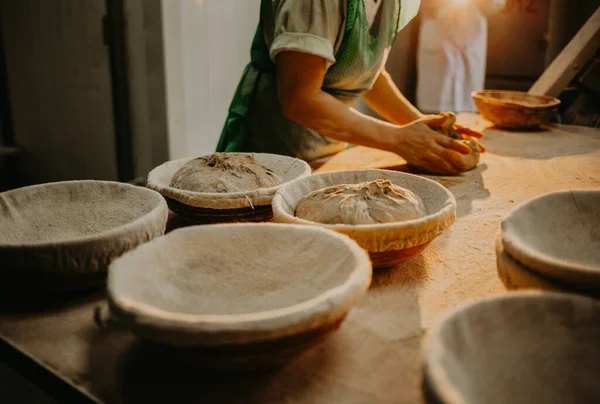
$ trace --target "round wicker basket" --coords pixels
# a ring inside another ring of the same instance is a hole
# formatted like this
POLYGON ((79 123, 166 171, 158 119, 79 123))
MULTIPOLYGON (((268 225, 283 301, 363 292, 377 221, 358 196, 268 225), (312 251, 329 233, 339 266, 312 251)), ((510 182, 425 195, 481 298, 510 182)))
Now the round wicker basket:
POLYGON ((479 112, 482 116, 500 128, 513 129, 532 129, 549 123, 556 114, 560 100, 553 97, 529 94, 524 92, 514 91, 488 90, 482 90, 472 92, 472 97, 479 112))

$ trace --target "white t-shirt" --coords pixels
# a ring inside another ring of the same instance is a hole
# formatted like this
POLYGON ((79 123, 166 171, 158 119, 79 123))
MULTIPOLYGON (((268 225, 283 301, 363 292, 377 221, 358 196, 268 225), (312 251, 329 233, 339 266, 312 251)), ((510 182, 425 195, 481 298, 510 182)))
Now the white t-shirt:
MULTIPOLYGON (((341 44, 345 30, 345 26, 348 4, 348 0, 273 0, 270 12, 264 17, 264 32, 266 43, 270 50, 270 56, 273 62, 280 51, 293 50, 320 56, 327 60, 329 66, 335 62, 335 56, 341 44)), ((366 18, 370 27, 374 23, 379 9, 384 1, 400 1, 398 0, 364 0, 366 18)))

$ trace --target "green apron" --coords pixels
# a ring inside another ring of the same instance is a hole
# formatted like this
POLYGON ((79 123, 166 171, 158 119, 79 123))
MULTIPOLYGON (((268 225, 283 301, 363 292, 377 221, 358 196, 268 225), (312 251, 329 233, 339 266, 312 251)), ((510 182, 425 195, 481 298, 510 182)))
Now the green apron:
MULTIPOLYGON (((251 61, 246 67, 229 109, 229 113, 217 147, 217 152, 260 152, 286 155, 301 158, 309 161, 341 150, 346 146, 325 137, 284 117, 281 111, 277 96, 276 66, 270 58, 268 48, 264 38, 262 20, 268 7, 271 7, 271 0, 262 0, 261 5, 261 21, 258 26, 251 49, 251 61)), ((381 20, 378 25, 378 33, 372 33, 366 18, 363 0, 349 0, 344 35, 336 56, 336 61, 328 70, 324 79, 323 90, 348 105, 354 105, 360 96, 369 90, 383 68, 390 49, 400 28, 407 24, 416 14, 418 8, 408 7, 409 16, 403 9, 401 14, 399 0, 382 0, 381 20)))

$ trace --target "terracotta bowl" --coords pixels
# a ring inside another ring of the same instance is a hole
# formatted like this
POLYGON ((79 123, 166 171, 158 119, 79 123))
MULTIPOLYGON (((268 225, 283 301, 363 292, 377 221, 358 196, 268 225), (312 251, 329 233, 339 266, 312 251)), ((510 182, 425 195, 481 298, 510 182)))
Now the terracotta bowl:
POLYGON ((511 212, 502 222, 502 243, 505 253, 524 266, 545 277, 582 290, 600 292, 600 191, 580 191, 574 190, 547 194, 524 203, 511 212))
POLYGON ((513 129, 527 129, 536 128, 542 125, 548 124, 557 112, 560 101, 556 98, 547 96, 535 95, 517 91, 489 90, 482 90, 472 92, 472 97, 479 112, 482 116, 500 128, 513 129))
POLYGON ((111 261, 125 252, 164 233, 168 214, 168 208, 163 198, 157 192, 141 187, 116 182, 94 181, 68 181, 26 187, 0 193, 0 270, 12 281, 23 286, 55 290, 78 290, 104 284, 108 267, 111 261))
MULTIPOLYGON (((202 224, 238 222, 260 222, 271 221, 273 217, 271 202, 274 195, 281 185, 247 192, 224 193, 196 192, 177 189, 170 186, 173 175, 193 158, 185 158, 164 163, 151 171, 148 176, 148 187, 161 193, 165 198, 171 210, 192 223, 202 224)), ((252 153, 258 163, 272 170, 282 179, 283 183, 311 174, 311 167, 302 160, 290 157, 263 153, 252 153)))
POLYGON ((371 281, 371 268, 367 254, 348 237, 319 227, 263 224, 227 224, 190 227, 173 231, 122 256, 110 266, 108 286, 108 301, 113 318, 143 339, 151 341, 176 358, 194 362, 197 366, 211 370, 228 371, 246 370, 280 365, 319 341, 339 326, 348 312, 366 291, 371 281))
POLYGON ((455 221, 456 202, 454 197, 446 188, 434 181, 419 176, 388 170, 347 170, 321 173, 293 181, 283 186, 277 193, 273 200, 273 208, 276 222, 325 227, 349 236, 369 253, 374 268, 382 268, 394 266, 411 258, 423 251, 429 244, 455 221), (421 197, 428 214, 420 219, 401 222, 367 225, 328 225, 301 219, 295 216, 296 206, 300 199, 311 192, 334 184, 354 184, 379 179, 386 179, 399 186, 409 189, 421 197))
POLYGON ((464 304, 446 314, 431 330, 425 345, 424 387, 429 401, 447 404, 480 403, 494 404, 565 403, 600 402, 600 350, 597 345, 600 340, 600 302, 586 297, 559 293, 540 292, 512 292, 501 296, 484 299, 470 304, 464 304))

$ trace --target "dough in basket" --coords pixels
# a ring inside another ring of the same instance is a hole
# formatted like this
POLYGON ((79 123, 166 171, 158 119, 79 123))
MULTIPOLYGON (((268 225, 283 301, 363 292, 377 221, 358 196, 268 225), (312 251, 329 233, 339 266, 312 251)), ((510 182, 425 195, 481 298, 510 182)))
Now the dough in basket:
POLYGON ((173 175, 170 185, 174 188, 191 191, 224 193, 233 192, 245 192, 263 188, 275 187, 281 183, 281 179, 271 170, 256 162, 252 154, 215 153, 211 155, 195 158, 187 163, 173 175))
POLYGON ((448 117, 444 123, 439 127, 431 128, 444 135, 447 136, 467 145, 471 148, 471 153, 467 155, 465 154, 459 154, 465 166, 465 172, 474 168, 479 164, 481 150, 478 144, 469 137, 461 134, 455 129, 456 117, 455 113, 441 113, 440 115, 446 116, 448 117))
POLYGON ((327 224, 347 224, 351 225, 384 223, 404 221, 421 218, 427 214, 425 207, 420 197, 411 191, 400 187, 387 180, 376 180, 357 184, 338 184, 314 191, 301 199, 296 208, 296 216, 302 219, 327 224))

